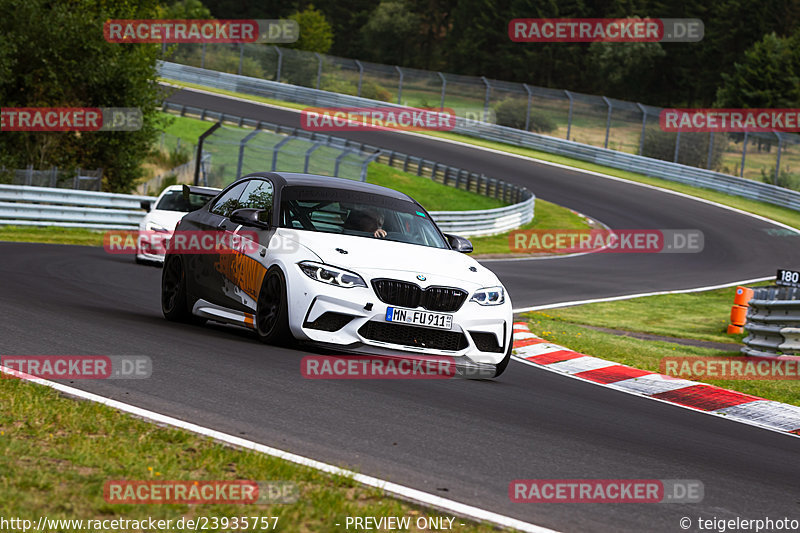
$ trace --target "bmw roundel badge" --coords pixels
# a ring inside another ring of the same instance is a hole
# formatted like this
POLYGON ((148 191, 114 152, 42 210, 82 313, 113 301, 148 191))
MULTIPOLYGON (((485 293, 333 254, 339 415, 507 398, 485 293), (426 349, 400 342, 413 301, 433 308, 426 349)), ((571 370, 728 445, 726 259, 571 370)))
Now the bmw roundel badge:
POLYGON ((425 281, 426 279, 426 277, 425 276, 420 274, 415 277, 420 281, 425 281))

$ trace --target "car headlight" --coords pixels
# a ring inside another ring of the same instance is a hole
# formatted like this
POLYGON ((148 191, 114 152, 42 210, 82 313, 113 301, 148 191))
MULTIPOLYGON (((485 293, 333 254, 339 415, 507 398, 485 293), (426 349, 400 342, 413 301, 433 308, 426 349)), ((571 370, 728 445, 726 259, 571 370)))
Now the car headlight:
POLYGON ((303 273, 312 279, 328 284, 345 288, 360 287, 368 287, 363 279, 358 275, 352 272, 336 267, 308 261, 297 263, 303 273))
POLYGON ((168 232, 171 230, 169 230, 163 226, 155 222, 149 221, 146 225, 146 231, 164 232, 168 232))
POLYGON ((499 305, 504 303, 505 299, 504 290, 502 286, 495 286, 493 287, 488 287, 479 289, 474 293, 470 299, 471 302, 475 302, 481 305, 487 306, 492 305, 499 305))

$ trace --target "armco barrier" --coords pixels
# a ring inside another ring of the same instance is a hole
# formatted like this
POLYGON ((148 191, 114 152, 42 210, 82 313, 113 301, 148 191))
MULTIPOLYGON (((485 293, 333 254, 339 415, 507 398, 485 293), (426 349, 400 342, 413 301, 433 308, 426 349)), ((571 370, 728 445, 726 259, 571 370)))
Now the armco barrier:
POLYGON ((0 225, 77 227, 92 229, 136 229, 144 213, 141 208, 141 201, 154 202, 154 197, 52 188, 10 185, 0 185, 0 225))
POLYGON ((774 286, 754 288, 753 296, 749 303, 749 309, 745 326, 748 335, 743 341, 745 345, 740 351, 745 355, 761 357, 775 357, 800 353, 800 288, 794 287, 781 287, 774 286))
MULTIPOLYGON (((23 186, 0 185, 0 225, 77 227, 91 229, 137 229, 145 213, 140 206, 141 201, 154 202, 154 197, 23 186)), ((431 216, 444 232, 467 236, 489 235, 508 231, 530 221, 533 217, 535 197, 531 194, 527 199, 515 205, 489 210, 454 212, 430 212, 431 216)))
MULTIPOLYGON (((800 192, 708 170, 616 151, 493 124, 465 120, 459 116, 456 121, 455 132, 474 137, 528 148, 575 159, 722 192, 800 211, 800 192)), ((166 62, 159 62, 158 73, 162 78, 248 94, 267 97, 311 106, 328 107, 401 107, 394 104, 320 90, 166 62)))

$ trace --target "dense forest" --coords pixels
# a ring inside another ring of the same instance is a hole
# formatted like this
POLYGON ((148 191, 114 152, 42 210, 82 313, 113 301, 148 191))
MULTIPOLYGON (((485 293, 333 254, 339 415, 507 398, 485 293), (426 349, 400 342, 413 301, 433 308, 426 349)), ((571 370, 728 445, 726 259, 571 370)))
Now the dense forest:
POLYGON ((796 46, 800 17, 800 0, 686 0, 680 1, 649 0, 347 0, 286 1, 282 0, 203 0, 213 15, 219 18, 279 18, 314 9, 323 15, 332 30, 328 50, 314 50, 351 58, 518 82, 608 96, 663 106, 699 106, 774 107, 799 105, 800 47, 796 46), (700 18, 705 24, 705 38, 699 43, 515 43, 508 38, 507 25, 512 18, 579 17, 631 17, 700 18))

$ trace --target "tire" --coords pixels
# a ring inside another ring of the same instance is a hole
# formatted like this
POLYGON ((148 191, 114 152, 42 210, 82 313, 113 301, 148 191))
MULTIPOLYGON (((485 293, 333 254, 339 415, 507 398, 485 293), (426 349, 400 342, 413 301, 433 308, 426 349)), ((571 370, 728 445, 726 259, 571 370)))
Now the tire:
POLYGON ((162 274, 161 301, 163 314, 169 321, 184 322, 191 322, 193 316, 187 304, 186 276, 184 270, 182 258, 173 255, 166 258, 162 274))
POLYGON ((503 374, 507 367, 511 358, 513 347, 513 334, 504 358, 495 366, 495 375, 492 377, 496 378, 503 374))
POLYGON ((262 342, 275 345, 288 345, 295 341, 290 331, 288 317, 288 301, 285 276, 279 267, 273 266, 268 271, 264 278, 257 302, 257 306, 254 324, 257 335, 262 342))

